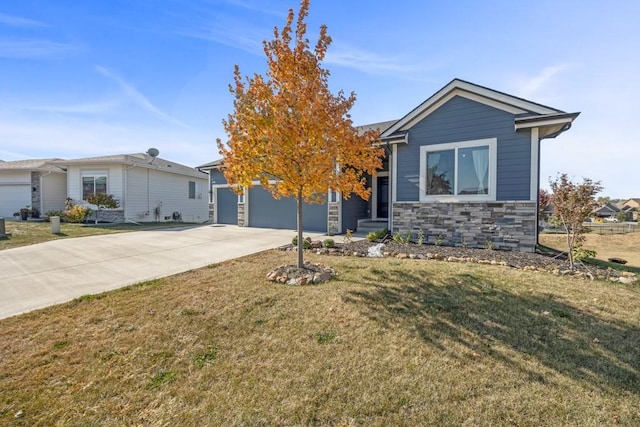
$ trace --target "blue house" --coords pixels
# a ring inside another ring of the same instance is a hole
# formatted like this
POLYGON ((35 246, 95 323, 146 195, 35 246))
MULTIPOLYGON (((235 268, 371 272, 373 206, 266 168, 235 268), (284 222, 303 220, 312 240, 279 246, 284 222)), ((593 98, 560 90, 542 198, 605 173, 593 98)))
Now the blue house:
MULTIPOLYGON (((381 144, 385 147, 386 156, 382 169, 370 178, 372 193, 368 202, 356 197, 345 199, 329 191, 325 203, 303 206, 304 229, 337 234, 350 230, 387 228, 393 232, 424 234, 426 242, 469 247, 490 247, 533 252, 537 238, 537 214, 539 182, 540 140, 554 138, 570 128, 578 113, 569 113, 461 80, 455 79, 399 120, 363 126, 363 129, 379 128, 381 144)), ((296 229, 295 201, 291 199, 273 199, 268 191, 257 185, 237 196, 224 179, 220 160, 198 167, 211 175, 210 217, 214 222, 259 227, 296 229)))

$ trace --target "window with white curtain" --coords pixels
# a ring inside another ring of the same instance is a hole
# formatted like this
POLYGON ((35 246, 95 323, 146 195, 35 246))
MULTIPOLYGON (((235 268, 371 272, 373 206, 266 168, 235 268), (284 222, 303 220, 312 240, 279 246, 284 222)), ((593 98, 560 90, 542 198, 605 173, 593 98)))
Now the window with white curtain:
POLYGON ((420 201, 495 200, 496 174, 497 155, 496 150, 497 141, 495 138, 442 144, 427 145, 420 148, 420 201))

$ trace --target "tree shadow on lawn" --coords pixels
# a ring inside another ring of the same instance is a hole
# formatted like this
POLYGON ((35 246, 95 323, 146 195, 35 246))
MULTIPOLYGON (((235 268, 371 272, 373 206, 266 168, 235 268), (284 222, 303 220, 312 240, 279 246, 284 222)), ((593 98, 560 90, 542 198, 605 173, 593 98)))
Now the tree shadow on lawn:
POLYGON ((599 387, 611 387, 628 391, 640 396, 640 330, 637 326, 618 321, 608 322, 589 312, 557 300, 555 295, 520 295, 508 292, 486 279, 467 274, 454 275, 445 283, 437 285, 422 277, 397 269, 389 271, 372 270, 373 275, 365 273, 363 280, 370 290, 350 292, 345 298, 346 302, 360 306, 364 315, 390 328, 405 327, 431 345, 444 351, 446 341, 454 340, 482 356, 497 359, 526 372, 534 381, 545 382, 541 374, 527 369, 507 351, 495 348, 501 344, 535 359, 555 371, 599 387))

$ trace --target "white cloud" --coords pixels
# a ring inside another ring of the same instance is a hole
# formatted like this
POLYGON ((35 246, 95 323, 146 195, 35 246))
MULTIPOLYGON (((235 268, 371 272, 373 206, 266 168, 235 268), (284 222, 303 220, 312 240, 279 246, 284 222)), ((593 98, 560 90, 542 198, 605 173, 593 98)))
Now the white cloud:
POLYGON ((227 0, 226 3, 251 11, 258 12, 264 14, 276 16, 284 16, 283 11, 278 11, 271 9, 269 9, 262 7, 263 3, 260 3, 260 6, 254 5, 241 0, 227 0))
POLYGON ((552 65, 545 67, 533 76, 516 78, 514 84, 514 93, 525 98, 540 98, 545 91, 551 86, 558 75, 574 67, 574 64, 565 63, 565 64, 552 65))
POLYGON ((201 26, 202 27, 179 32, 180 35, 213 42, 241 50, 256 55, 263 55, 263 41, 270 37, 269 33, 238 19, 225 15, 219 15, 213 24, 201 26))
POLYGON ((354 69, 370 74, 386 74, 393 75, 402 74, 406 77, 423 73, 428 70, 436 68, 436 66, 412 61, 406 58, 381 54, 352 46, 342 43, 334 43, 329 48, 325 60, 326 63, 354 69))
POLYGON ((25 110, 57 113, 82 114, 96 114, 107 113, 123 103, 123 99, 119 98, 114 98, 95 102, 61 105, 31 105, 18 108, 25 110))
POLYGON ((45 59, 49 58, 54 59, 78 52, 80 48, 71 44, 54 42, 45 40, 31 39, 0 39, 0 58, 28 59, 45 59))
POLYGON ((32 27, 46 27, 49 26, 41 22, 25 18, 0 13, 0 24, 16 27, 23 27, 27 28, 32 27))
POLYGON ((101 66, 96 66, 96 70, 101 74, 111 80, 117 83, 123 92, 126 98, 141 108, 168 123, 180 126, 185 127, 186 125, 162 111, 157 107, 147 98, 133 86, 127 82, 117 74, 101 66))

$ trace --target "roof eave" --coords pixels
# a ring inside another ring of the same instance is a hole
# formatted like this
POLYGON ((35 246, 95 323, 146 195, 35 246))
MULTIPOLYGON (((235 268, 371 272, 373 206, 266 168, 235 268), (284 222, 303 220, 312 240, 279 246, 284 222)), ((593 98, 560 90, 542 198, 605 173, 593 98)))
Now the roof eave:
POLYGON ((542 139, 554 138, 571 128, 573 121, 579 116, 580 112, 574 113, 564 113, 539 116, 516 118, 515 123, 515 130, 538 128, 539 130, 539 138, 542 139))

